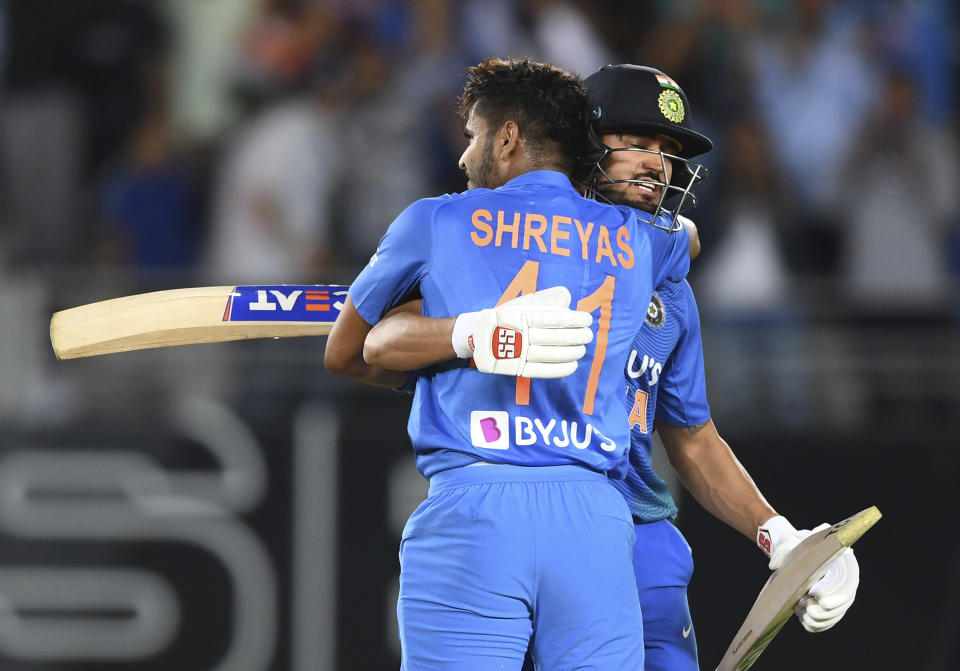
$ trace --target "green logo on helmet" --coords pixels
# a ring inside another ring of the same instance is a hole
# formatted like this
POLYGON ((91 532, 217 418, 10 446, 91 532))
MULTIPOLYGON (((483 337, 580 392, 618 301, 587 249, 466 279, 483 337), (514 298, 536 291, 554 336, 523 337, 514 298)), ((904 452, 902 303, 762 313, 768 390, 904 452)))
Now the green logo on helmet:
POLYGON ((659 108, 663 115, 670 121, 675 123, 679 123, 684 119, 685 111, 682 99, 677 92, 671 89, 664 89, 660 94, 658 101, 659 108))

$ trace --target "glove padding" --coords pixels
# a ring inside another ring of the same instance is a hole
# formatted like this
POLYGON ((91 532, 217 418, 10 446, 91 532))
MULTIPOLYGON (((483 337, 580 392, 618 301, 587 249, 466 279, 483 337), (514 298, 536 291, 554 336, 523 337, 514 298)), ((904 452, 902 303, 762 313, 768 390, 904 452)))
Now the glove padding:
MULTIPOLYGON (((798 603, 794 610, 804 628, 809 632, 817 633, 833 627, 844 615, 853 603, 859 583, 859 567, 852 549, 847 548, 825 566, 825 574, 811 586, 798 603)), ((809 530, 797 530, 783 517, 777 515, 758 529, 758 545, 770 556, 769 569, 776 570, 782 566, 787 556, 803 539, 830 526, 825 523, 809 530)))
POLYGON ((472 334, 473 356, 478 371, 487 373, 534 378, 559 378, 573 374, 586 351, 585 345, 592 341, 592 314, 569 309, 571 295, 565 287, 557 286, 515 298, 497 307, 477 312, 472 334))
POLYGON ((795 611, 805 629, 814 633, 827 630, 836 624, 844 615, 853 603, 859 582, 859 566, 852 549, 847 548, 834 560, 827 565, 827 572, 822 578, 812 585, 796 606, 795 611))

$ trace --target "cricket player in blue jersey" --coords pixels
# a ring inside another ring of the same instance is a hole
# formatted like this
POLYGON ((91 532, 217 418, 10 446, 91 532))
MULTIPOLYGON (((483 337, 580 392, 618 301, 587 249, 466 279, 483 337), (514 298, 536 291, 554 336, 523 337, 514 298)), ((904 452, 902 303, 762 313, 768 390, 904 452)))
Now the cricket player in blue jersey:
MULTIPOLYGON (((649 303, 645 322, 636 335, 624 372, 631 436, 630 464, 625 479, 612 481, 628 502, 635 525, 634 571, 642 607, 647 671, 695 671, 698 667, 696 641, 687 599, 687 588, 693 569, 690 547, 671 522, 678 512, 667 485, 652 469, 652 431, 656 428, 684 485, 707 510, 754 540, 770 558, 770 569, 777 568, 789 552, 810 530, 797 531, 769 505, 712 423, 706 395, 699 318, 692 290, 686 281, 661 283, 649 303)), ((589 167, 588 188, 596 197, 619 204, 627 204, 655 215, 654 223, 676 228, 680 209, 695 202, 694 188, 706 171, 690 159, 711 149, 711 141, 691 128, 689 103, 681 88, 663 72, 637 65, 607 66, 586 79, 594 129, 599 150, 589 167), (661 216, 666 202, 672 207, 668 217, 661 216)), ((382 366, 410 369, 442 358, 443 336, 435 344, 414 317, 407 313, 383 320, 368 335, 370 359, 382 366)), ((852 551, 847 551, 835 562, 825 578, 809 590, 797 613, 807 631, 823 631, 833 626, 852 604, 860 576, 852 551)))
MULTIPOLYGON (((685 281, 659 284, 649 304, 646 320, 636 336, 625 369, 627 406, 630 410, 631 439, 630 466, 625 479, 612 481, 630 505, 636 532, 634 568, 643 611, 646 671, 695 671, 698 667, 696 646, 686 593, 693 567, 690 548, 671 522, 678 512, 668 486, 652 469, 652 431, 658 431, 669 459, 685 488, 711 513, 751 539, 770 557, 769 569, 777 569, 791 549, 812 530, 798 531, 770 506, 712 422, 706 392, 699 317, 691 286, 685 281)), ((606 66, 585 79, 594 129, 602 148, 587 179, 587 189, 601 199, 651 212, 658 222, 667 203, 675 216, 688 204, 695 204, 693 188, 706 171, 690 159, 712 149, 711 140, 692 129, 689 100, 676 82, 660 70, 634 65, 606 66)), ((853 603, 860 573, 852 550, 847 550, 832 564, 826 577, 811 587, 796 613, 807 631, 823 631, 835 625, 853 603)))
POLYGON ((541 669, 641 670, 643 666, 642 621, 632 573, 633 525, 628 507, 607 476, 623 477, 630 429, 621 395, 623 367, 635 335, 655 285, 684 279, 688 266, 689 239, 684 229, 671 233, 650 214, 581 198, 568 177, 586 140, 586 97, 579 78, 552 66, 526 60, 487 59, 472 69, 460 103, 469 145, 461 158, 470 191, 415 202, 391 224, 366 268, 358 275, 326 345, 326 368, 375 384, 399 388, 409 376, 364 361, 367 334, 391 309, 419 297, 425 319, 455 320, 448 343, 459 359, 418 376, 408 428, 419 471, 430 480, 429 495, 406 523, 400 547, 401 574, 398 610, 403 669, 520 669, 528 646, 541 669))

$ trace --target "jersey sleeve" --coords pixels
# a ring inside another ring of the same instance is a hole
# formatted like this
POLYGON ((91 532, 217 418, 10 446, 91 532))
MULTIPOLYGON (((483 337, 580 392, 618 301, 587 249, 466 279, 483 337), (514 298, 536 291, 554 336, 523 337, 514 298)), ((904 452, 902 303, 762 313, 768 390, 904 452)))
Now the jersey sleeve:
MULTIPOLYGON (((678 282, 686 279, 690 265, 690 242, 689 233, 683 225, 678 231, 670 233, 651 225, 654 235, 653 241, 654 259, 658 264, 654 268, 655 273, 654 286, 658 286, 665 281, 678 282)), ((669 226, 669 221, 664 224, 669 226)), ((659 217, 664 218, 665 214, 659 217)))
POLYGON ((661 374, 655 417, 659 421, 671 426, 693 426, 707 421, 710 417, 704 374, 704 364, 700 323, 696 302, 690 285, 684 280, 680 284, 684 312, 679 339, 661 374))
POLYGON ((359 315, 370 324, 376 324, 388 310, 416 294, 420 281, 426 273, 431 252, 433 218, 437 205, 434 199, 424 199, 416 202, 403 211, 391 224, 379 243, 377 249, 366 266, 350 286, 349 295, 359 315))
POLYGON ((685 225, 675 232, 669 232, 672 222, 665 213, 658 216, 658 226, 654 226, 649 213, 629 208, 634 215, 641 235, 646 236, 650 246, 653 286, 657 287, 665 281, 678 282, 686 278, 690 265, 690 237, 685 225))

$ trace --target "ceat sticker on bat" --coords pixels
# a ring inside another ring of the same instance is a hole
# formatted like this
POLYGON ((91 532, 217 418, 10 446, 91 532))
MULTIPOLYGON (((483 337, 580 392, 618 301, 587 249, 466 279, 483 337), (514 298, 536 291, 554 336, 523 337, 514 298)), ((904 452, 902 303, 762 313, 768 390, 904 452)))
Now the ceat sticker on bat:
POLYGON ((228 297, 222 321, 280 321, 303 322, 332 322, 336 320, 349 287, 338 285, 253 285, 235 287, 228 297))

